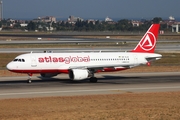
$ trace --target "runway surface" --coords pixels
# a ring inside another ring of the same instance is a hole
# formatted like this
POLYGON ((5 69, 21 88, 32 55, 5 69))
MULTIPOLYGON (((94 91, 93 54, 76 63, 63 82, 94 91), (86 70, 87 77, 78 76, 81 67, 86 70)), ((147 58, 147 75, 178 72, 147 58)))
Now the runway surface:
MULTIPOLYGON (((106 51, 106 52, 123 51, 129 51, 133 49, 134 47, 135 46, 130 46, 124 47, 116 46, 114 47, 104 47, 92 48, 94 47, 90 48, 84 48, 80 47, 74 48, 0 48, 0 53, 27 53, 32 51, 35 52, 39 52, 50 51, 58 53, 65 52, 101 52, 99 51, 103 52, 106 51)), ((167 52, 172 51, 176 52, 180 51, 180 45, 172 45, 168 44, 170 45, 159 45, 156 47, 156 51, 161 52, 165 52, 163 51, 167 52)))
MULTIPOLYGON (((139 41, 140 40, 133 40, 113 39, 101 39, 83 38, 60 38, 62 39, 52 40, 34 40, 32 41, 24 40, 17 41, 19 40, 10 41, 2 40, 0 41, 0 45, 17 44, 69 44, 74 45, 73 48, 0 48, 0 53, 17 53, 32 52, 30 51, 37 52, 44 52, 46 49, 46 51, 61 52, 83 52, 96 51, 94 52, 103 51, 128 51, 134 48, 139 41), (111 43, 112 46, 107 47, 101 46, 97 47, 99 43, 100 44, 104 44, 102 43, 111 43), (91 45, 94 44, 95 44, 98 43, 95 48, 91 45), (89 47, 83 47, 84 44, 86 44, 85 46, 89 45, 89 47), (129 45, 122 45, 122 43, 125 43, 129 45), (78 45, 80 44, 81 46, 78 45)), ((179 40, 159 40, 157 44, 156 50, 159 51, 180 51, 180 44, 179 40), (164 44, 165 43, 167 44, 164 44)))
MULTIPOLYGON (((131 40, 115 39, 97 39, 93 38, 95 39, 91 38, 64 38, 62 39, 50 40, 44 39, 46 40, 0 40, 0 44, 58 44, 67 43, 65 44, 70 43, 111 43, 115 42, 113 43, 120 42, 118 43, 123 42, 127 42, 136 43, 140 40, 131 40)), ((179 41, 174 41, 177 42, 179 41)), ((165 40, 164 42, 166 42, 165 40)))
POLYGON ((34 76, 31 83, 30 84, 26 83, 26 81, 27 77, 1 77, 0 80, 0 99, 13 98, 41 97, 50 96, 67 96, 84 95, 107 94, 131 93, 138 92, 157 92, 176 91, 180 91, 180 72, 163 72, 161 73, 130 73, 102 74, 96 74, 96 75, 99 79, 100 80, 96 83, 91 83, 87 80, 80 81, 74 82, 69 80, 67 75, 60 75, 54 78, 49 79, 41 80, 41 78, 37 76, 34 76))
MULTIPOLYGON (((0 44, 7 44, 5 45, 10 44, 55 44, 70 43, 120 43, 124 42, 129 43, 138 43, 139 41, 140 40, 132 39, 115 39, 99 38, 59 38, 61 39, 51 40, 46 39, 40 40, 37 39, 33 40, 0 40, 0 44)), ((180 41, 178 40, 158 40, 158 43, 179 43, 180 41)))

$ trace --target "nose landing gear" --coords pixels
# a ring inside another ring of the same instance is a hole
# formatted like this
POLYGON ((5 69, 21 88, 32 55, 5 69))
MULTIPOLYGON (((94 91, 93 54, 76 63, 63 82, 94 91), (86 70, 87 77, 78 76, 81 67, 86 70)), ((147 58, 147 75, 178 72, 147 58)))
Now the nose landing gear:
POLYGON ((28 73, 28 76, 27 83, 31 83, 32 82, 31 79, 33 74, 32 73, 28 73))

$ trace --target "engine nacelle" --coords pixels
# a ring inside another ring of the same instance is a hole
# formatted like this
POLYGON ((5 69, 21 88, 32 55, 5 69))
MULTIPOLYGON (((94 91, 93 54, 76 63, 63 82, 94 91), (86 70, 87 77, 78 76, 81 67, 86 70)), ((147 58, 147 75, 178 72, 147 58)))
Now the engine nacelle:
POLYGON ((40 73, 41 77, 48 78, 50 78, 58 75, 58 73, 41 73, 41 75, 40 73))
POLYGON ((72 69, 70 70, 69 71, 69 78, 72 80, 81 80, 85 79, 89 77, 89 71, 86 69, 72 69))

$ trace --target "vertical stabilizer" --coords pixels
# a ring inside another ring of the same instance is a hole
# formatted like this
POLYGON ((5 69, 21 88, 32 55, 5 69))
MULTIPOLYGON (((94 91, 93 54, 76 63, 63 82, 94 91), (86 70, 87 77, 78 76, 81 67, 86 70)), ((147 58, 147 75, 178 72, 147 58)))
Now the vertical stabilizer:
POLYGON ((154 53, 155 47, 156 47, 156 43, 158 36, 160 24, 152 24, 151 26, 142 38, 135 48, 130 52, 137 52, 150 53, 154 53))

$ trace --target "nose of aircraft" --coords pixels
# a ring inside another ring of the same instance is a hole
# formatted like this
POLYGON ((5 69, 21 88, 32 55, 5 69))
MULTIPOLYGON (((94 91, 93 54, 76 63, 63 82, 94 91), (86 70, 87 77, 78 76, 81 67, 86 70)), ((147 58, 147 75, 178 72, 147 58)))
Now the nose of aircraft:
POLYGON ((8 70, 12 70, 14 65, 13 65, 11 62, 7 64, 6 67, 8 70))

